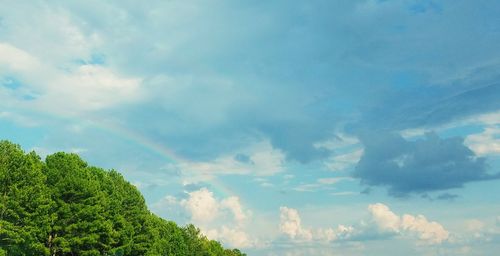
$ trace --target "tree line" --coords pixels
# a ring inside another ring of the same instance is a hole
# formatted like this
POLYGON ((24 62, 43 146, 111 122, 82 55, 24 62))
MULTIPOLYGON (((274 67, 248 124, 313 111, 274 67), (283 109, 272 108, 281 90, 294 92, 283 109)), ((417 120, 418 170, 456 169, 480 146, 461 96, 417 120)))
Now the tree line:
POLYGON ((119 172, 90 166, 77 155, 61 152, 47 156, 44 162, 35 152, 25 153, 20 146, 7 141, 0 141, 0 256, 9 255, 167 255, 206 256, 240 256, 245 254, 236 249, 225 249, 219 242, 208 239, 200 233, 199 229, 192 225, 181 227, 171 221, 165 220, 153 214, 148 210, 143 197, 137 189, 123 178, 119 172))

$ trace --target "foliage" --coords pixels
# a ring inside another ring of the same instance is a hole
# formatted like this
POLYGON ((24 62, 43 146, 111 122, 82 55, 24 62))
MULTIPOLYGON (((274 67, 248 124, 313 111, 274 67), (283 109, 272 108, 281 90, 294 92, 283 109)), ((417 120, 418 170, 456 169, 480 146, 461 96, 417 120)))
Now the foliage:
POLYGON ((0 256, 7 255, 171 255, 204 256, 235 256, 246 255, 237 249, 224 249, 219 242, 208 239, 200 233, 199 229, 192 225, 180 227, 173 222, 162 219, 151 213, 147 208, 143 197, 138 190, 114 170, 109 171, 89 166, 76 154, 58 153, 48 156, 44 162, 35 152, 25 153, 19 146, 6 141, 0 141, 0 256))

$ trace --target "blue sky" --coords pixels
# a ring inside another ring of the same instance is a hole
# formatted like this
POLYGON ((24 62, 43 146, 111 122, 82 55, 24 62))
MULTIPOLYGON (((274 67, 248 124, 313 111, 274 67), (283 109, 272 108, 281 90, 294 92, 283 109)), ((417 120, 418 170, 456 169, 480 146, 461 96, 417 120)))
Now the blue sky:
POLYGON ((195 223, 209 237, 256 255, 488 255, 500 251, 500 43, 500 3, 493 1, 338 0, 332 1, 82 1, 0 1, 0 137, 17 143, 44 156, 59 151, 76 152, 91 164, 119 171, 143 193, 150 208, 158 215, 182 223, 195 223))

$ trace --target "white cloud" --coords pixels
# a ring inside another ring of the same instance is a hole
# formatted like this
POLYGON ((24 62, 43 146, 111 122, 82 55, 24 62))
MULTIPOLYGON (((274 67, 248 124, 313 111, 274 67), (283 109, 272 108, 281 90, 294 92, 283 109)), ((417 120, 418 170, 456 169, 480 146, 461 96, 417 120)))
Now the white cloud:
POLYGON ((440 224, 436 222, 429 222, 424 215, 420 215, 414 216, 406 214, 401 217, 397 215, 389 209, 389 207, 380 203, 375 204, 371 204, 368 208, 373 219, 381 231, 386 232, 390 232, 398 234, 415 234, 420 241, 430 244, 437 244, 441 243, 449 238, 449 232, 440 224))
POLYGON ((95 48, 99 46, 100 40, 98 36, 90 30, 84 30, 85 23, 80 20, 63 8, 51 8, 46 4, 26 4, 18 2, 4 5, 6 12, 0 11, 0 15, 4 18, 5 28, 2 32, 4 40, 8 41, 25 49, 31 53, 51 63, 62 63, 89 56, 95 48), (36 28, 32 25, 36 23, 36 28))
POLYGON ((43 66, 36 58, 32 56, 28 53, 9 44, 5 43, 0 43, 0 66, 4 69, 2 73, 11 72, 28 72, 43 68, 43 66))
POLYGON ((327 185, 331 185, 340 182, 338 181, 347 180, 352 180, 352 178, 346 177, 332 177, 328 178, 319 178, 317 181, 318 183, 327 185))
POLYGON ((373 219, 378 226, 382 231, 389 231, 396 232, 399 230, 401 223, 400 217, 391 211, 386 205, 379 203, 375 204, 372 204, 367 207, 373 219))
POLYGON ((280 207, 280 232, 296 242, 318 242, 347 241, 362 239, 367 236, 372 237, 387 234, 406 237, 416 237, 418 240, 418 244, 439 244, 449 239, 449 233, 440 223, 428 221, 425 216, 421 215, 414 216, 406 214, 402 216, 399 216, 390 210, 388 206, 380 203, 368 205, 368 210, 370 214, 370 219, 366 220, 360 220, 359 224, 351 226, 345 225, 339 225, 335 228, 328 227, 314 228, 303 226, 301 218, 297 210, 292 208, 284 207, 280 207), (373 235, 373 230, 378 231, 373 235))
POLYGON ((323 228, 313 229, 313 236, 314 240, 319 242, 322 243, 327 243, 332 242, 338 240, 344 240, 342 241, 348 240, 354 235, 356 234, 357 230, 352 226, 338 225, 337 228, 323 228))
POLYGON ((220 204, 222 208, 226 208, 230 210, 231 210, 235 219, 238 223, 240 223, 246 219, 247 215, 244 211, 240 202, 239 198, 235 196, 231 196, 227 198, 223 200, 222 200, 221 204, 220 204))
POLYGON ((317 179, 315 183, 301 184, 292 189, 301 192, 312 192, 320 190, 320 189, 327 190, 333 189, 332 185, 342 181, 351 181, 355 180, 349 177, 328 177, 326 178, 321 178, 317 179))
POLYGON ((483 114, 473 115, 473 116, 454 122, 425 129, 422 128, 402 130, 400 133, 405 139, 421 136, 428 132, 433 131, 439 132, 458 127, 464 127, 470 125, 483 125, 484 127, 482 132, 471 134, 465 137, 464 144, 472 150, 473 150, 476 155, 481 156, 493 155, 500 154, 500 111, 483 114))
POLYGON ((50 81, 50 85, 48 85, 46 94, 40 96, 41 105, 45 106, 49 106, 53 109, 59 107, 76 105, 82 108, 77 110, 99 110, 126 101, 137 99, 140 93, 139 90, 141 80, 137 78, 125 78, 121 77, 108 68, 97 65, 81 65, 68 74, 59 74, 50 81))
POLYGON ((467 136, 464 143, 479 156, 491 155, 500 154, 500 111, 499 111, 473 116, 461 122, 467 124, 475 124, 473 125, 482 124, 485 126, 483 131, 479 133, 472 134, 467 136))
POLYGON ((486 125, 495 125, 500 124, 500 111, 495 111, 497 112, 494 112, 478 115, 476 119, 480 122, 486 125))
POLYGON ((321 188, 322 184, 315 183, 311 183, 309 184, 301 184, 292 189, 299 192, 313 192, 321 188))
POLYGON ((216 174, 223 175, 234 174, 245 175, 268 176, 278 173, 284 170, 285 155, 281 150, 273 148, 269 141, 260 141, 262 142, 255 143, 237 153, 220 156, 211 161, 203 162, 185 162, 179 163, 176 167, 182 171, 191 182, 196 182, 196 179, 204 180, 209 179, 216 174), (245 155, 247 159, 244 161, 238 160, 238 156, 245 155))
POLYGON ((292 208, 284 207, 280 207, 280 224, 279 228, 281 233, 289 237, 292 241, 297 242, 309 242, 313 241, 322 242, 329 242, 334 241, 338 239, 346 239, 350 237, 355 231, 353 227, 349 226, 339 225, 336 229, 332 228, 321 228, 315 229, 303 226, 301 222, 301 218, 297 210, 292 208))
POLYGON ((167 212, 172 215, 176 213, 182 216, 187 216, 189 219, 188 223, 192 223, 199 227, 203 234, 210 239, 218 240, 232 247, 245 248, 259 246, 259 242, 248 235, 247 226, 250 220, 251 212, 243 207, 238 196, 231 196, 220 199, 215 196, 214 193, 206 188, 202 188, 196 191, 186 192, 187 198, 181 199, 168 195, 151 207, 157 212, 167 212))
POLYGON ((487 155, 500 154, 500 127, 496 126, 491 126, 485 128, 483 132, 474 134, 467 136, 465 140, 465 144, 478 155, 481 156, 487 155))
POLYGON ((402 230, 412 232, 416 234, 420 240, 430 244, 439 244, 449 239, 449 232, 440 224, 436 222, 429 222, 424 215, 420 215, 414 216, 405 214, 402 218, 401 226, 402 230))
MULTIPOLYGON (((337 239, 337 235, 335 230, 331 228, 326 228, 324 229, 318 229, 314 234, 315 237, 320 240, 328 242, 333 241, 337 239)), ((343 226, 342 225, 342 230, 347 230, 349 229, 343 226)))
POLYGON ((0 87, 0 106, 66 116, 72 116, 82 114, 89 111, 97 111, 140 99, 142 97, 141 78, 125 76, 108 66, 94 65, 89 61, 102 43, 100 37, 90 29, 86 29, 87 24, 63 8, 51 8, 46 4, 32 4, 14 3, 5 5, 6 12, 0 11, 2 18, 2 41, 0 45, 0 77, 13 77, 21 83, 20 87, 6 93, 0 87), (36 30, 32 25, 36 23, 36 30))
POLYGON ((344 134, 337 134, 336 136, 330 139, 324 141, 318 142, 313 145, 315 148, 322 149, 327 149, 332 151, 336 150, 340 150, 354 146, 360 144, 360 143, 359 139, 353 136, 349 136, 344 134))
POLYGON ((489 112, 489 113, 473 115, 469 117, 459 120, 453 122, 447 123, 425 128, 415 128, 407 129, 400 131, 400 135, 406 139, 410 139, 416 137, 422 136, 429 132, 442 132, 450 129, 472 125, 476 126, 479 125, 483 125, 486 127, 494 127, 500 124, 500 111, 489 112))
POLYGON ((311 230, 302 227, 301 220, 298 212, 296 209, 285 207, 280 207, 280 231, 284 234, 288 235, 292 239, 303 240, 308 241, 312 240, 312 234, 311 230))
POLYGON ((7 104, 35 111, 46 111, 51 113, 67 115, 81 114, 83 112, 99 110, 114 106, 118 104, 137 100, 141 98, 141 78, 125 77, 118 74, 110 68, 98 65, 71 65, 65 68, 51 65, 23 50, 5 43, 0 43, 0 76, 13 76, 23 82, 22 88, 4 96, 3 104, 7 104), (24 100, 25 96, 31 96, 32 100, 24 100))
POLYGON ((186 208, 191 215, 191 220, 195 223, 205 223, 210 222, 216 218, 219 213, 219 204, 214 197, 212 192, 207 190, 206 188, 202 188, 201 190, 195 191, 189 193, 189 199, 184 199, 179 203, 186 208))
POLYGON ((336 136, 327 140, 315 143, 314 147, 318 149, 326 149, 335 153, 325 161, 325 165, 332 171, 341 171, 353 166, 358 162, 361 157, 363 153, 363 149, 360 149, 360 143, 359 139, 355 137, 342 134, 337 134, 336 136))
POLYGON ((211 229, 206 232, 207 238, 215 240, 220 240, 234 247, 243 248, 254 247, 255 245, 254 241, 251 240, 246 232, 243 231, 239 228, 230 228, 224 225, 220 229, 211 229))
POLYGON ((348 153, 337 155, 335 155, 331 157, 326 161, 326 165, 330 170, 335 171, 341 171, 353 166, 358 162, 363 154, 363 149, 359 149, 348 153))

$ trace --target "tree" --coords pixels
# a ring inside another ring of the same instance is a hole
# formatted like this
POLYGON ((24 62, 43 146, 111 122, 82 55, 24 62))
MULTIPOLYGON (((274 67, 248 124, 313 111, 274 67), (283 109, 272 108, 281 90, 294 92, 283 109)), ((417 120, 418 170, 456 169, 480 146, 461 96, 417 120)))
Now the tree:
POLYGON ((43 239, 49 228, 51 201, 47 188, 45 185, 46 178, 42 171, 43 164, 40 159, 40 157, 33 152, 25 154, 19 146, 6 141, 0 141, 0 245, 2 252, 11 255, 27 254, 34 255, 47 255, 48 251, 43 242, 43 239))
POLYGON ((95 167, 91 167, 76 154, 58 153, 48 156, 44 163, 35 152, 25 153, 19 146, 6 141, 0 141, 0 256, 9 255, 174 255, 201 256, 235 256, 244 255, 238 250, 224 249, 219 242, 207 239, 193 224, 182 228, 173 222, 165 220, 153 214, 147 209, 144 198, 138 190, 114 170, 108 171, 95 167))
POLYGON ((107 252, 110 248, 109 243, 112 225, 110 220, 105 219, 105 211, 108 201, 105 193, 101 189, 101 183, 96 179, 99 175, 100 170, 87 167, 87 164, 75 154, 57 153, 46 158, 45 172, 47 175, 47 183, 51 191, 52 198, 55 203, 50 233, 47 242, 51 254, 57 254, 76 253, 80 255, 101 255, 107 252))

